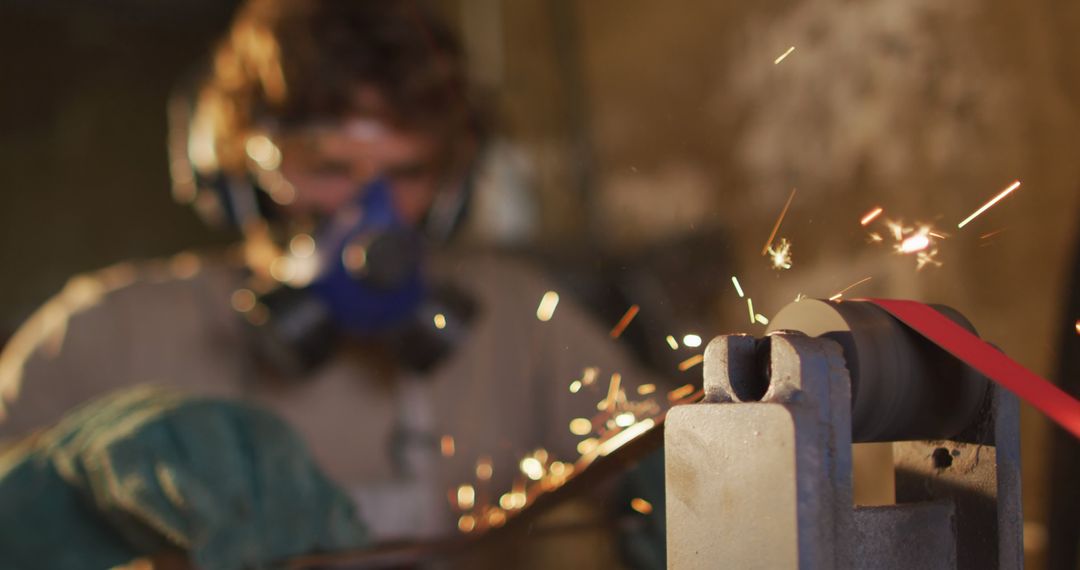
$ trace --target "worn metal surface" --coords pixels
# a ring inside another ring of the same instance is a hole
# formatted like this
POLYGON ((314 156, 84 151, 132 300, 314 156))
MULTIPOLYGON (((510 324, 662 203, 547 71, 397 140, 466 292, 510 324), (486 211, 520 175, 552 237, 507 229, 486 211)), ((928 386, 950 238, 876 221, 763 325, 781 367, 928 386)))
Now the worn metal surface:
POLYGON ((794 334, 778 334, 761 341, 739 336, 719 337, 706 349, 705 396, 716 403, 686 406, 669 411, 665 433, 668 523, 668 563, 670 568, 850 568, 851 521, 851 452, 848 379, 839 347, 831 341, 794 334), (762 394, 760 402, 753 402, 751 395, 762 394))
MULTIPOLYGON (((671 410, 666 423, 668 554, 669 568, 862 568, 888 570, 913 568, 978 570, 993 568, 1012 570, 1022 568, 1018 412, 1015 397, 996 387, 987 392, 974 420, 951 441, 919 441, 895 443, 897 506, 857 508, 852 505, 851 458, 852 435, 850 382, 839 344, 825 338, 811 338, 796 332, 780 332, 759 340, 745 335, 719 336, 705 350, 704 402, 671 410)), ((935 413, 947 413, 949 408, 937 407, 935 413)), ((904 425, 902 417, 889 425, 904 425)))
MULTIPOLYGON (((857 442, 878 442, 902 440, 952 438, 977 420, 989 386, 987 379, 918 334, 872 303, 856 301, 833 302, 810 299, 787 305, 772 318, 768 330, 798 330, 810 336, 829 338, 840 343, 851 374, 853 439, 857 442)), ((973 328, 958 312, 943 306, 933 306, 936 310, 974 333, 973 328)))
POLYGON ((747 404, 728 411, 712 406, 686 406, 670 412, 665 436, 668 537, 668 568, 684 570, 725 567, 736 568, 798 568, 798 532, 796 502, 794 420, 784 407, 768 404, 747 404))
POLYGON ((894 445, 897 503, 912 503, 920 501, 950 501, 955 504, 956 516, 958 569, 994 568, 1010 570, 1023 568, 1018 406, 1015 396, 995 386, 985 428, 989 433, 972 437, 988 443, 965 443, 953 441, 925 441, 899 442, 894 445))
POLYGON ((954 529, 954 509, 950 502, 865 507, 856 507, 854 511, 854 567, 858 570, 953 570, 957 569, 956 540, 954 529))

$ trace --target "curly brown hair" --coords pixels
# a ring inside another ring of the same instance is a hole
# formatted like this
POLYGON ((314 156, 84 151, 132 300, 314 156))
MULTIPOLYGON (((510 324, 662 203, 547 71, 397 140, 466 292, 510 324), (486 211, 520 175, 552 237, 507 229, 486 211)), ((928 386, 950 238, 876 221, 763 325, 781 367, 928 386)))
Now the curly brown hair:
POLYGON ((235 172, 243 168, 243 143, 252 132, 270 126, 283 129, 342 117, 374 115, 401 128, 435 130, 447 135, 467 128, 473 116, 465 95, 466 85, 462 51, 453 33, 430 7, 415 0, 249 0, 240 8, 228 33, 214 52, 212 72, 199 91, 194 123, 208 129, 217 166, 235 172), (374 89, 386 103, 387 109, 368 108, 355 94, 360 87, 374 89))

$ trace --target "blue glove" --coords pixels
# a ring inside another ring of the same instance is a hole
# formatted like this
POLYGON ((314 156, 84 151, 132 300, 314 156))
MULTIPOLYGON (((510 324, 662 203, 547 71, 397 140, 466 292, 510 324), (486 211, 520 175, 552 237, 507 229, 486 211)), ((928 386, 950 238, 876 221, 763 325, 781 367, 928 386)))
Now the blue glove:
POLYGON ((77 410, 47 432, 0 457, 0 568, 101 570, 174 547, 186 551, 193 564, 207 570, 259 567, 301 553, 362 547, 368 539, 348 497, 319 471, 298 436, 280 419, 261 409, 235 402, 187 397, 151 388, 138 388, 109 396, 77 410))

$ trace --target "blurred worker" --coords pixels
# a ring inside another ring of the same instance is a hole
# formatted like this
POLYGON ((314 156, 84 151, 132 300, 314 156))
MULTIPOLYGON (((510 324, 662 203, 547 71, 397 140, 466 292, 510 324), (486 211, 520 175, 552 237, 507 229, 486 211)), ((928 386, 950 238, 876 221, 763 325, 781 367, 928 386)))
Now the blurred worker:
MULTIPOLYGON (((182 254, 167 262, 118 265, 95 275, 75 278, 24 325, 0 356, 0 441, 49 427, 82 403, 121 388, 149 382, 208 397, 242 400, 277 413, 302 436, 317 465, 351 497, 374 540, 443 536, 471 526, 462 516, 494 502, 522 478, 517 461, 538 448, 551 460, 576 458, 578 440, 566 430, 570 419, 593 416, 611 373, 621 372, 627 394, 640 377, 607 336, 568 300, 559 301, 541 274, 496 254, 455 251, 448 244, 456 235, 514 241, 529 235, 532 216, 526 195, 505 183, 508 161, 492 167, 492 144, 468 99, 460 50, 446 27, 419 3, 372 0, 252 0, 243 6, 215 54, 209 77, 170 106, 175 193, 207 216, 233 224, 244 236, 239 253, 211 258, 182 254), (589 366, 599 370, 599 380, 577 394, 566 389, 589 366), (448 499, 447 492, 464 485, 477 490, 448 499)), ((247 457, 255 450, 293 449, 257 441, 282 429, 255 429, 248 422, 271 422, 248 408, 235 413, 243 422, 197 420, 221 417, 215 399, 187 405, 173 397, 137 394, 71 416, 50 433, 61 442, 42 451, 66 482, 77 481, 108 494, 124 486, 96 485, 93 471, 68 470, 56 455, 98 458, 95 437, 125 438, 128 432, 102 428, 94 418, 147 418, 146 409, 180 410, 152 432, 167 449, 149 468, 130 452, 109 454, 106 459, 137 479, 149 473, 160 501, 133 506, 113 496, 107 503, 127 516, 149 509, 153 520, 169 519, 157 511, 192 507, 184 480, 199 481, 200 471, 179 464, 193 457, 215 457, 200 446, 247 457)), ((247 479, 229 481, 231 488, 266 480, 265 468, 291 472, 289 456, 246 465, 247 479)), ((244 494, 271 503, 295 479, 283 478, 274 489, 244 494)), ((198 493, 212 506, 219 492, 212 479, 201 481, 198 493)), ((271 517, 275 509, 255 502, 249 518, 271 517)), ((343 539, 310 542, 324 549, 350 543, 343 539)), ((298 475, 297 485, 318 486, 315 475, 298 475)), ((171 546, 186 548, 184 532, 171 546)), ((201 537, 207 545, 229 537, 201 537)), ((267 529, 286 522, 260 521, 267 529)))

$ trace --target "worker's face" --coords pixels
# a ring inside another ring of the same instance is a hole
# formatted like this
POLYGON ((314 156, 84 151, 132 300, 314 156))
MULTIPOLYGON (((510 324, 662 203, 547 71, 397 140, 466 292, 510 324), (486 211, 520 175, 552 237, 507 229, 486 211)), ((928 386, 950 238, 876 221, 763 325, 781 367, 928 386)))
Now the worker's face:
POLYGON ((433 202, 441 179, 445 145, 433 134, 396 128, 384 122, 367 119, 351 119, 337 125, 306 129, 278 137, 277 141, 282 153, 281 172, 296 189, 295 200, 285 208, 286 214, 300 217, 328 215, 352 201, 365 185, 379 177, 389 181, 396 210, 405 222, 415 224, 421 220, 433 202))
POLYGON ((418 223, 433 201, 438 184, 437 143, 423 134, 387 129, 370 137, 359 137, 347 129, 334 129, 309 133, 296 137, 288 137, 282 141, 282 173, 296 188, 296 200, 286 208, 287 213, 299 215, 328 215, 350 202, 367 183, 381 177, 389 180, 395 206, 402 219, 410 223, 418 223))

